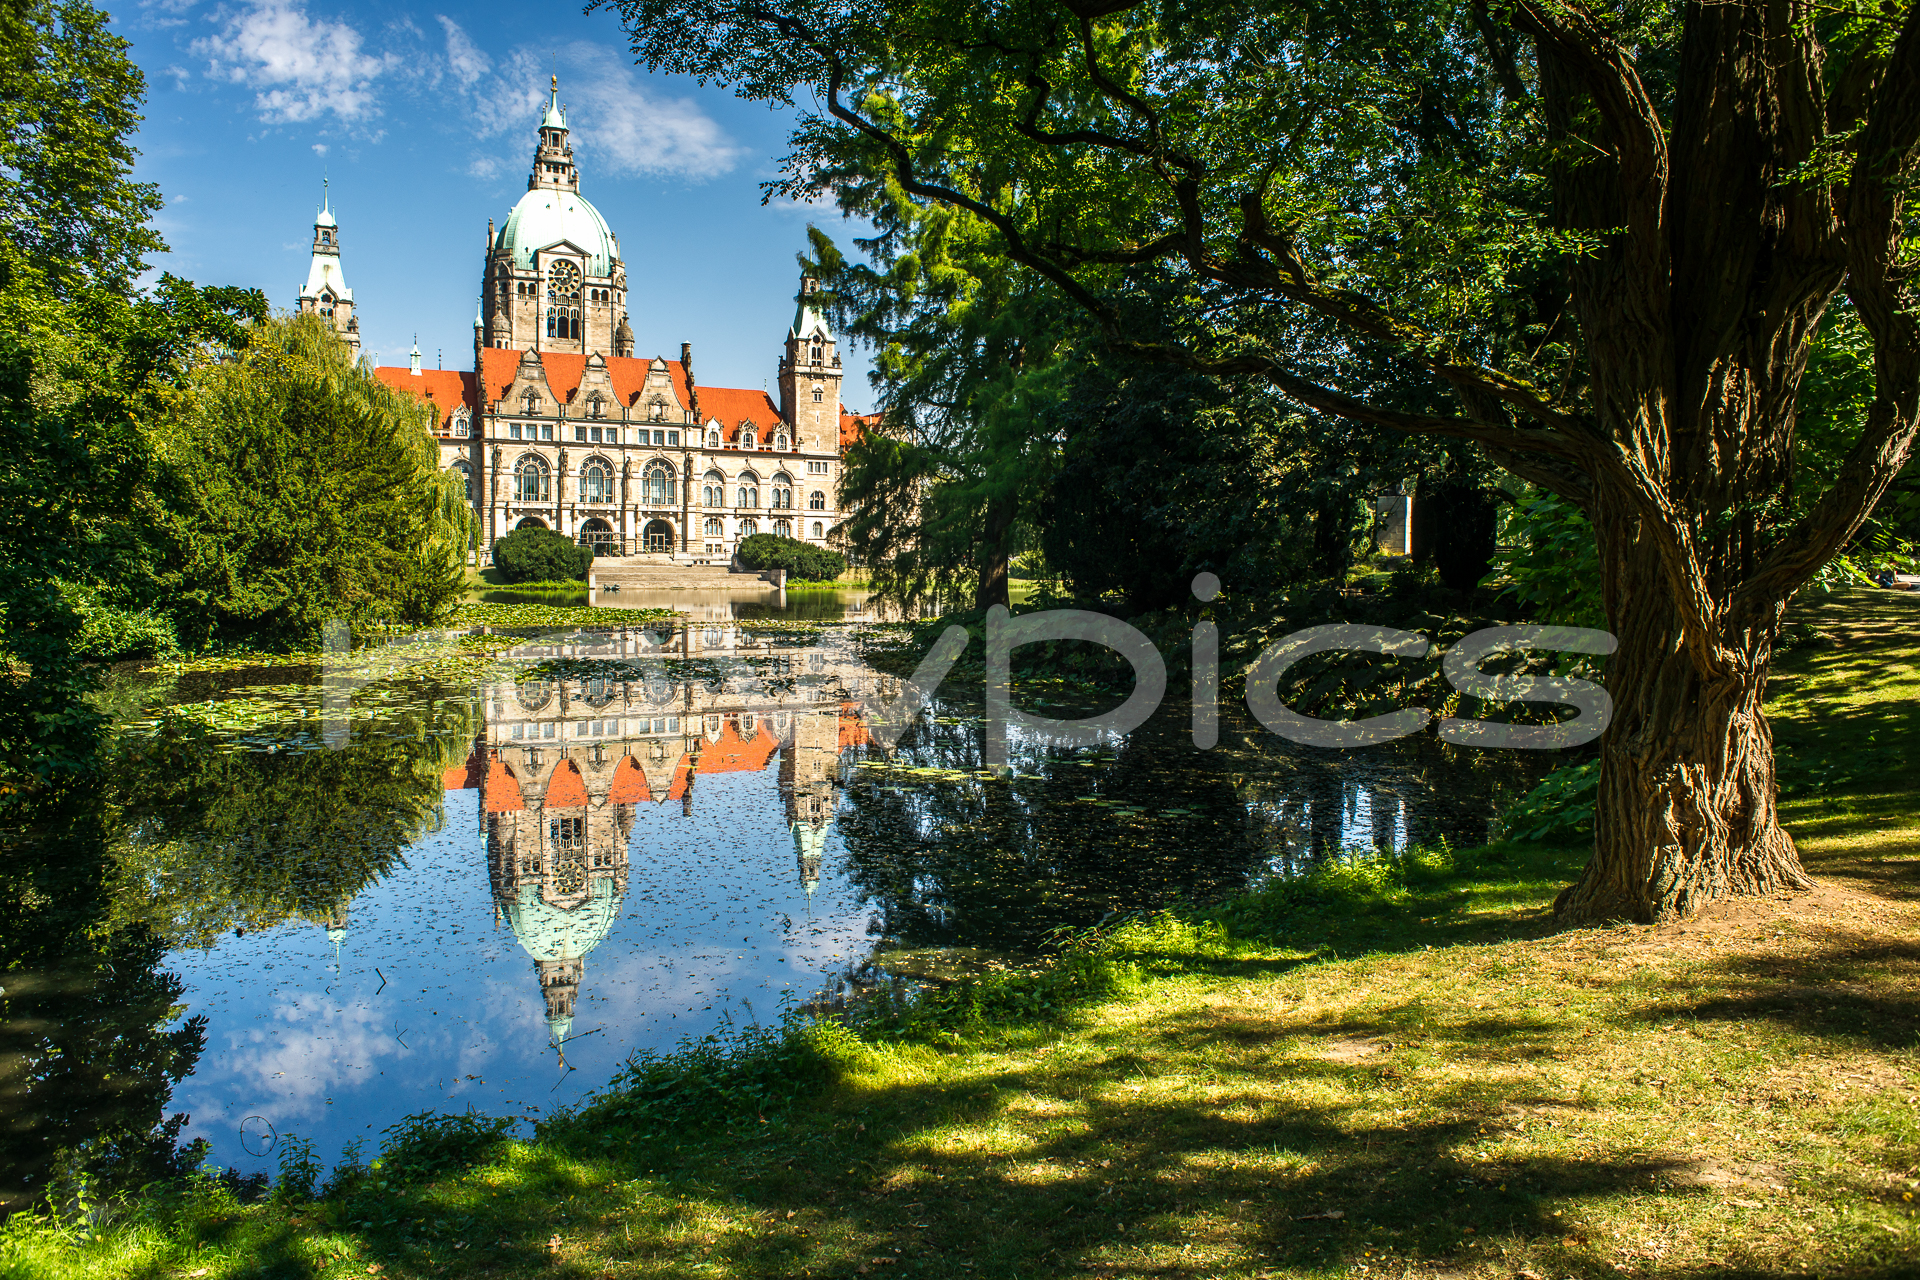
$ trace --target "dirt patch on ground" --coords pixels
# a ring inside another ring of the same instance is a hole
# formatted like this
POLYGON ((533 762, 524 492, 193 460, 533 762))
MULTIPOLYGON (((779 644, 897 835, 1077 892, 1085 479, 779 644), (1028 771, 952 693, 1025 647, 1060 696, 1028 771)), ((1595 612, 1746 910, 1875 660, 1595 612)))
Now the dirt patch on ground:
POLYGON ((1321 1060, 1344 1064, 1363 1061, 1389 1051, 1392 1047, 1390 1042, 1374 1038, 1333 1038, 1320 1040, 1316 1043, 1310 1056, 1321 1060))

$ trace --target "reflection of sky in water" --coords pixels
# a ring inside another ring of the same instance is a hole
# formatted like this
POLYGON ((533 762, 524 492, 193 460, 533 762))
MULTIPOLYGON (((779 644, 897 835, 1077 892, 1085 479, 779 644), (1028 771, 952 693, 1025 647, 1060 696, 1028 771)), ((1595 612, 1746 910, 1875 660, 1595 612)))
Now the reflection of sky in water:
POLYGON ((495 913, 475 792, 449 793, 447 826, 410 849, 406 868, 353 900, 335 973, 333 947, 322 928, 302 921, 224 941, 209 952, 177 952, 168 964, 188 985, 182 1002, 210 1019, 207 1048, 197 1072, 177 1088, 173 1108, 194 1115, 187 1136, 207 1137, 221 1163, 268 1168, 240 1149, 237 1127, 249 1114, 316 1140, 328 1161, 356 1134, 375 1148, 379 1131, 410 1112, 474 1108, 493 1114, 541 1115, 605 1083, 628 1053, 714 1030, 726 1015, 738 1023, 777 1019, 784 997, 805 999, 866 942, 870 913, 840 874, 830 834, 820 881, 811 897, 803 890, 774 769, 700 779, 691 816, 678 803, 639 806, 630 847, 629 888, 610 936, 587 955, 563 1073, 551 1041, 535 963, 495 913))
MULTIPOLYGON (((329 1165, 355 1137, 373 1154, 381 1131, 410 1113, 465 1110, 539 1118, 606 1084, 627 1056, 737 1024, 776 1021, 786 1003, 812 999, 885 945, 893 972, 938 975, 985 953, 1031 947, 1055 924, 1091 925, 1105 914, 1227 892, 1343 850, 1484 839, 1492 788, 1519 787, 1554 763, 1545 753, 1474 753, 1413 741, 1351 753, 1287 747, 1224 707, 1220 750, 1196 752, 1177 693, 1147 727, 1079 749, 1058 749, 1015 727, 1006 781, 982 784, 984 734, 976 703, 942 701, 926 710, 886 769, 865 739, 863 704, 896 697, 899 683, 868 668, 845 632, 811 645, 714 619, 679 629, 553 637, 522 650, 525 661, 479 691, 484 750, 445 774, 445 823, 407 847, 404 866, 360 891, 326 926, 299 920, 171 955, 189 1013, 208 1017, 207 1050, 168 1108, 194 1116, 184 1137, 209 1139, 215 1160, 250 1171, 275 1164, 242 1148, 239 1127, 254 1115, 311 1140, 329 1165)), ((1040 713, 1070 719, 1071 707, 1035 702, 1040 713)))

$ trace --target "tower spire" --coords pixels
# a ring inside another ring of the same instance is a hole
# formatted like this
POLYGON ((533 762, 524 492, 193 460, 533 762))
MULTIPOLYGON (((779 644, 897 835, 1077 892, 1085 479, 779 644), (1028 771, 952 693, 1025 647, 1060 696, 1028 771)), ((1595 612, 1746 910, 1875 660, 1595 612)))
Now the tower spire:
POLYGON ((550 78, 550 99, 540 125, 539 138, 528 190, 541 188, 570 192, 578 192, 578 170, 573 161, 566 111, 557 101, 557 74, 550 78))
POLYGON ((309 276, 297 299, 296 308, 299 313, 317 315, 326 320, 348 345, 352 356, 357 359, 360 353, 360 337, 353 292, 344 282, 338 225, 330 205, 330 180, 323 175, 323 204, 314 221, 309 276))

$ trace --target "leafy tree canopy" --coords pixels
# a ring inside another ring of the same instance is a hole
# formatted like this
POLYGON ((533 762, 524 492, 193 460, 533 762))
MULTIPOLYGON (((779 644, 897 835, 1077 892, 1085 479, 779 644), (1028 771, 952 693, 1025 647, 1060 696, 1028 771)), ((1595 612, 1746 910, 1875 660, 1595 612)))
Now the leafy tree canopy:
POLYGON ((585 580, 594 556, 591 547, 582 545, 554 530, 530 526, 515 530, 495 542, 493 549, 493 564, 509 582, 520 582, 585 580))

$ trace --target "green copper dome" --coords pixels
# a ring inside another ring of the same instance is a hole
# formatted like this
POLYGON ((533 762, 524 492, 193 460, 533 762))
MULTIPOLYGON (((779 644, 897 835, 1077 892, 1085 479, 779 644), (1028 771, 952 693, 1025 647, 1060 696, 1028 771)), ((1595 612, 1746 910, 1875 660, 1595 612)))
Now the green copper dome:
POLYGON ((612 878, 598 877, 591 881, 587 901, 570 910, 545 902, 536 883, 522 885, 515 900, 506 905, 505 918, 525 950, 535 961, 556 961, 583 957, 607 937, 618 918, 620 902, 612 878))
POLYGON ((532 188, 518 201, 498 235, 495 248, 511 254, 514 267, 529 270, 536 265, 535 254, 566 241, 589 255, 584 271, 591 276, 606 277, 612 275, 612 263, 620 258, 617 242, 605 219, 592 204, 575 192, 549 188, 532 188))

